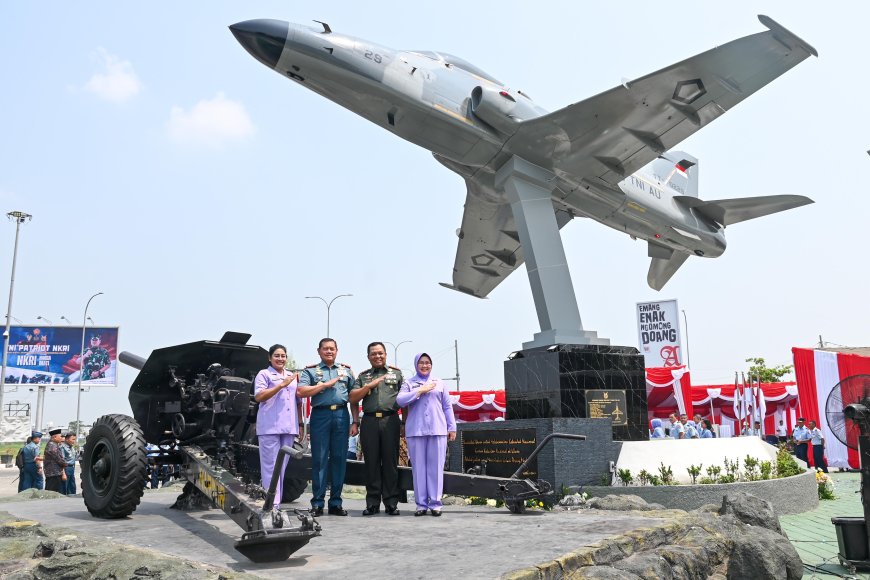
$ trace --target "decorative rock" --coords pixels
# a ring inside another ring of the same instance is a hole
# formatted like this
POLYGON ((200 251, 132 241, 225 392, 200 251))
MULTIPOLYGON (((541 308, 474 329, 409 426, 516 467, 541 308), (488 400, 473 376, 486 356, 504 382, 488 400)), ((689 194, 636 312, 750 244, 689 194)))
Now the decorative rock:
POLYGON ((803 577, 803 564, 794 547, 778 533, 762 527, 753 527, 735 535, 733 548, 727 570, 727 580, 742 580, 750 577, 756 580, 795 580, 803 577))
POLYGON ((81 538, 64 530, 45 527, 34 521, 15 520, 5 512, 0 512, 0 577, 4 580, 69 580, 83 578, 147 580, 254 580, 254 576, 213 566, 190 562, 151 551, 113 543, 105 540, 92 540, 81 538))
POLYGON ((615 511, 649 511, 653 510, 664 509, 660 504, 648 504, 644 499, 634 495, 608 495, 603 497, 598 497, 588 500, 587 505, 591 508, 615 511))
POLYGON ((584 495, 577 493, 571 495, 567 495, 560 499, 558 503, 559 506, 568 507, 581 507, 585 506, 587 502, 587 498, 584 495))
POLYGON ((792 580, 802 577, 803 565, 796 551, 787 538, 764 526, 779 522, 769 502, 747 494, 743 497, 730 497, 724 501, 723 514, 711 505, 689 513, 678 510, 652 510, 642 499, 629 496, 610 496, 592 499, 587 503, 609 509, 644 511, 635 517, 650 519, 651 524, 567 554, 559 558, 514 572, 505 578, 543 580, 569 578, 618 578, 652 580, 692 580, 709 577, 715 580, 776 579, 792 580), (745 524, 743 518, 753 521, 754 525, 745 524))
POLYGON ((596 579, 599 580, 642 580, 642 577, 636 575, 628 571, 608 566, 598 566, 582 568, 578 570, 569 577, 573 580, 596 579))
POLYGON ((747 524, 768 529, 782 535, 783 533, 779 520, 770 502, 744 492, 739 492, 723 496, 722 508, 718 511, 721 515, 732 514, 739 520, 747 524))
POLYGON ((645 580, 672 580, 674 577, 672 569, 669 563, 659 554, 652 552, 646 552, 633 555, 619 562, 614 563, 612 567, 634 575, 645 580))

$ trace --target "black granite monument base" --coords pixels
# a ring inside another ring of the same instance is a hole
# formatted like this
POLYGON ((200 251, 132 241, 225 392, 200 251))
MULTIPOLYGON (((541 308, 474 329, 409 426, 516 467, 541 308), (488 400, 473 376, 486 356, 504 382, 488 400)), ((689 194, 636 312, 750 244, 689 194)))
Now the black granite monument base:
POLYGON ((635 347, 590 345, 555 345, 518 351, 504 363, 507 420, 546 418, 594 418, 611 417, 613 426, 611 437, 615 440, 648 440, 646 388, 644 358, 635 347))
POLYGON ((523 476, 534 480, 543 479, 552 484, 556 494, 560 495, 564 486, 610 484, 610 462, 618 459, 621 443, 612 441, 612 429, 609 419, 545 418, 476 423, 459 423, 456 441, 448 443, 449 453, 449 471, 466 472, 483 460, 487 461, 486 475, 509 477, 522 463, 534 447, 548 435, 554 432, 586 435, 586 441, 555 439, 537 456, 537 460, 523 476))

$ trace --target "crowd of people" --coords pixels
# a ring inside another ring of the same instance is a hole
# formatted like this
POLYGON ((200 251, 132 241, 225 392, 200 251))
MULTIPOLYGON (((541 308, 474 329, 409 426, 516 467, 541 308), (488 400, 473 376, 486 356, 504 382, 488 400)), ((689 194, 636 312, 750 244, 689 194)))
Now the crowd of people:
MULTIPOLYGON (((672 412, 668 419, 670 424, 666 430, 663 420, 655 417, 651 422, 650 439, 704 439, 717 437, 711 421, 696 413, 691 421, 685 413, 678 415, 672 412)), ((789 442, 793 447, 795 456, 808 463, 809 445, 812 444, 813 465, 825 472, 829 471, 824 456, 825 444, 823 432, 818 427, 816 421, 811 420, 807 423, 804 418, 799 417, 789 442)), ((760 421, 756 420, 751 424, 747 421, 737 436, 761 437, 771 443, 789 443, 784 424, 780 421, 775 434, 765 435, 760 421)))
MULTIPOLYGON (((355 376, 349 366, 336 362, 339 347, 333 338, 323 338, 316 349, 321 361, 296 373, 287 368, 287 349, 278 343, 269 349, 269 367, 259 372, 254 383, 255 400, 259 403, 257 419, 262 485, 268 489, 274 471, 278 450, 300 436, 304 422, 302 400, 310 397, 312 409, 309 421, 312 461, 311 515, 348 515, 342 503, 349 438, 357 437, 363 451, 366 479, 366 506, 361 515, 368 516, 379 514, 382 504, 387 515, 399 515, 398 503, 401 496, 398 480, 398 466, 400 459, 400 436, 403 429, 412 469, 416 516, 440 516, 442 508, 443 472, 448 442, 456 438, 456 424, 446 384, 432 374, 433 362, 430 354, 420 353, 414 357, 415 375, 405 380, 400 369, 388 365, 384 342, 371 342, 366 349, 371 367, 355 376), (329 484, 329 497, 326 501, 327 480, 329 484)), ((281 472, 275 496, 282 498, 283 476, 281 472)))
POLYGON ((651 421, 652 429, 650 435, 650 439, 662 439, 666 438, 679 439, 704 439, 716 437, 711 421, 703 418, 700 414, 695 414, 693 420, 689 420, 687 414, 682 414, 678 416, 673 413, 669 417, 670 426, 666 432, 662 419, 655 418, 651 421))
POLYGON ((49 439, 43 450, 40 445, 44 434, 34 430, 20 452, 18 492, 30 489, 42 489, 74 496, 77 492, 75 477, 75 465, 79 455, 76 445, 77 437, 74 432, 64 433, 61 428, 49 430, 49 439))

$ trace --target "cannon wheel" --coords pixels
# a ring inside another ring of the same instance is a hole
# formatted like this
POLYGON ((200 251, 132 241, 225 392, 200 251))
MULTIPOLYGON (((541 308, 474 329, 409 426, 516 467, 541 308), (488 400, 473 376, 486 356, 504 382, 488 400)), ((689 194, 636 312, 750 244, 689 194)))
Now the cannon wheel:
POLYGON ((283 484, 281 503, 288 503, 296 501, 304 492, 308 484, 307 480, 295 478, 287 478, 286 475, 283 484))
MULTIPOLYGON (((296 461, 288 457, 285 469, 281 503, 288 503, 296 501, 302 495, 306 489, 308 484, 308 480, 288 477, 287 472, 291 471, 291 462, 296 461)), ((297 439, 293 444, 293 448, 304 452, 307 448, 297 439)))
POLYGON ((95 517, 110 519, 126 517, 134 512, 143 495, 147 464, 146 455, 146 445, 142 430, 134 419, 126 415, 112 414, 97 418, 87 437, 82 458, 82 495, 88 511, 95 517))
POLYGON ((525 501, 521 500, 510 500, 505 502, 506 506, 511 513, 520 514, 524 513, 526 506, 525 501))

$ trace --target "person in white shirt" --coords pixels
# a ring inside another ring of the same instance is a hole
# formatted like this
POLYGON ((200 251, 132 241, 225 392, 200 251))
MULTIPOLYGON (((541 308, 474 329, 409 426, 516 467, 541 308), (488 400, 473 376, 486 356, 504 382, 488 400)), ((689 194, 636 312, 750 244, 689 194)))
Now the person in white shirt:
POLYGON ((670 414, 669 419, 671 424, 669 436, 673 439, 685 439, 685 429, 683 425, 679 420, 675 414, 670 414))
POLYGON ((787 438, 787 430, 783 420, 780 420, 776 428, 776 435, 780 443, 784 443, 787 438))
POLYGON ((828 472, 827 464, 824 457, 825 445, 824 437, 822 431, 817 426, 816 422, 811 420, 808 424, 809 432, 811 437, 810 441, 812 445, 814 459, 813 464, 816 469, 820 469, 824 472, 828 472))

